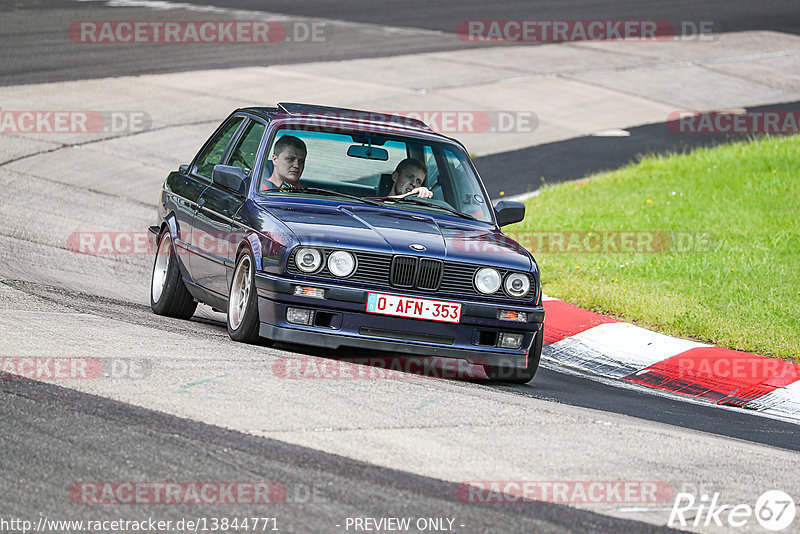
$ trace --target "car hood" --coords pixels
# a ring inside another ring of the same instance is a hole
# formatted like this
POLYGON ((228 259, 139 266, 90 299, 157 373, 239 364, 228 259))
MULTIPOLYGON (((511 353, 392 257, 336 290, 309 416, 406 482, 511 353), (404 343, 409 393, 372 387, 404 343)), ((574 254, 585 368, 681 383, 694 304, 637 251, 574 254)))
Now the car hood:
POLYGON ((401 254, 422 255, 446 260, 488 265, 528 272, 531 268, 530 256, 524 248, 495 228, 487 224, 438 216, 426 213, 351 204, 337 205, 295 202, 288 203, 271 202, 262 206, 286 225, 304 245, 401 254), (424 250, 417 250, 421 244, 424 250))

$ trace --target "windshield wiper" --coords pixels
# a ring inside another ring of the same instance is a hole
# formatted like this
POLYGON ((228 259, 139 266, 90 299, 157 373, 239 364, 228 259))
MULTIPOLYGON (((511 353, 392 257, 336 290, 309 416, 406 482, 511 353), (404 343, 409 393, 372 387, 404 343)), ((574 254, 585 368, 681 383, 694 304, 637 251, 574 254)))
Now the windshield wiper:
POLYGON ((482 222, 473 216, 459 211, 448 206, 444 206, 437 204, 432 204, 415 197, 368 197, 372 200, 377 200, 381 202, 405 202, 444 210, 456 216, 478 222, 482 222))
POLYGON ((338 196, 377 206, 382 206, 379 202, 365 198, 338 192, 329 189, 310 187, 281 187, 280 189, 272 190, 270 191, 287 192, 314 193, 330 196, 338 196))

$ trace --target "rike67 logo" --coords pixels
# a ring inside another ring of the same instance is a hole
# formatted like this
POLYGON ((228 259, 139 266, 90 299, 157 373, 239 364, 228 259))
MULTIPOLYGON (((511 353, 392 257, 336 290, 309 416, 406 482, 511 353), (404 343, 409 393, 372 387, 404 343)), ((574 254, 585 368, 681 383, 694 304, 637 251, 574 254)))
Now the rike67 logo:
POLYGON ((698 498, 692 493, 677 493, 668 522, 669 527, 723 527, 727 529, 747 527, 755 519, 762 528, 775 532, 784 531, 793 523, 796 513, 796 505, 791 496, 782 490, 771 490, 762 494, 757 500, 754 506, 747 504, 728 504, 720 502, 720 493, 716 492, 711 496, 704 494, 698 498))

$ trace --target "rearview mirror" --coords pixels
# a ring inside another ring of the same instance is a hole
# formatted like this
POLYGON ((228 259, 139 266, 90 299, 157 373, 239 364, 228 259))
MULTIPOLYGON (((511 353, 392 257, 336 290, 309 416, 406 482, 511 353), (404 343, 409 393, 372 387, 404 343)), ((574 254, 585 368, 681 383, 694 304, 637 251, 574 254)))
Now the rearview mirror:
POLYGON ((358 145, 351 145, 347 151, 347 156, 365 159, 386 161, 389 159, 388 150, 381 148, 372 146, 358 145))
POLYGON ((522 202, 503 200, 501 200, 495 204, 494 209, 497 219, 498 225, 502 227, 511 224, 522 221, 524 219, 525 211, 525 206, 522 202))
POLYGON ((244 195, 246 194, 246 177, 243 170, 238 167, 222 165, 215 165, 212 174, 212 179, 213 183, 244 195))

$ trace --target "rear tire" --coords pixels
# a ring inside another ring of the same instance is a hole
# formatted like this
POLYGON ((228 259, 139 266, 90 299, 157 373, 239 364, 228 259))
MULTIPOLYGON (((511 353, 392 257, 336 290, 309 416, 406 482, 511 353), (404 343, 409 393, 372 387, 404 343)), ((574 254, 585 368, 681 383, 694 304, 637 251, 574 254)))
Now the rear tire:
POLYGON ((500 382, 515 384, 524 384, 529 382, 534 378, 539 366, 542 350, 543 342, 544 324, 536 334, 532 348, 528 355, 527 367, 521 368, 494 366, 484 366, 485 371, 490 380, 500 382))
POLYGON ((228 300, 227 319, 227 329, 232 340, 245 343, 254 344, 259 341, 259 329, 260 325, 257 298, 257 292, 255 284, 255 263, 252 254, 248 248, 238 257, 231 283, 228 300))
POLYGON ((150 305, 154 313, 165 316, 183 319, 188 319, 192 317, 197 307, 197 303, 188 291, 183 281, 178 264, 174 247, 169 230, 165 230, 159 237, 158 246, 155 257, 151 279, 150 305))

